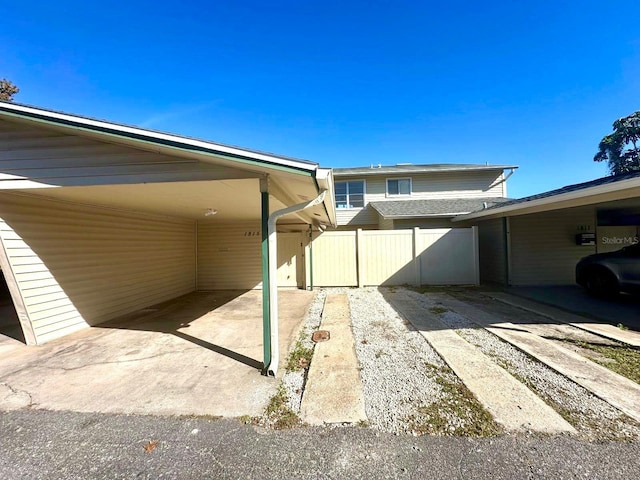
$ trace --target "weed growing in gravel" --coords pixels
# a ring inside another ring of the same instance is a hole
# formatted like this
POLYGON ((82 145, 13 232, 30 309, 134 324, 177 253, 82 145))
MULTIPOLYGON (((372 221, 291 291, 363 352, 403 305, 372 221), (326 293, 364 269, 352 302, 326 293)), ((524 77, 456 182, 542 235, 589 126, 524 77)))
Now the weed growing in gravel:
POLYGON ((502 432, 501 428, 462 382, 446 366, 438 367, 426 363, 427 368, 432 370, 435 382, 440 386, 443 395, 440 399, 430 404, 417 407, 418 414, 409 416, 408 420, 411 431, 417 434, 459 435, 481 437, 496 435, 502 432))
POLYGON ((265 413, 269 421, 275 429, 288 429, 300 425, 300 419, 297 414, 290 409, 287 405, 287 395, 284 387, 280 385, 277 392, 272 398, 265 411, 265 413))
POLYGON ((591 360, 615 372, 628 378, 637 383, 640 383, 640 351, 636 348, 622 344, 610 345, 595 344, 587 342, 564 338, 562 341, 596 353, 601 355, 608 360, 605 360, 596 356, 590 356, 591 360))
POLYGON ((303 343, 302 337, 297 342, 294 349, 291 352, 287 360, 285 369, 290 372, 309 368, 313 354, 313 347, 306 347, 303 343))
POLYGON ((387 353, 382 350, 378 350, 375 354, 375 358, 378 359, 383 355, 387 355, 385 354, 387 353))

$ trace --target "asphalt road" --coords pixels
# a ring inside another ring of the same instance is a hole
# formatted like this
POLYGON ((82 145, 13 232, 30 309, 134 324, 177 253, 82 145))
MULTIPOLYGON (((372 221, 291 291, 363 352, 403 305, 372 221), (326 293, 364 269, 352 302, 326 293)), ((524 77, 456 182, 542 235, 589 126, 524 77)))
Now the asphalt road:
POLYGON ((638 478, 640 474, 640 443, 590 443, 566 436, 505 436, 481 439, 450 437, 417 437, 382 434, 366 428, 299 428, 287 431, 270 431, 243 424, 235 420, 94 414, 29 410, 0 413, 0 478, 8 480, 23 478, 71 479, 198 478, 287 479, 291 478, 442 479, 528 479, 532 478, 559 479, 579 478, 598 479, 638 478), (157 442, 154 449, 149 442, 157 442))

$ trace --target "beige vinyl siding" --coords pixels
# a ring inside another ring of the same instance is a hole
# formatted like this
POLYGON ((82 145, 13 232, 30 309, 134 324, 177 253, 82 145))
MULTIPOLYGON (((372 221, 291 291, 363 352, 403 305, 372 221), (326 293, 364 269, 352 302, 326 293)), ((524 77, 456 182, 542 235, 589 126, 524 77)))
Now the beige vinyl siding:
POLYGON ((384 218, 380 216, 378 227, 381 230, 393 230, 394 228, 394 220, 392 219, 384 219, 384 218))
POLYGON ((16 282, 21 292, 29 319, 32 323, 37 343, 42 343, 90 325, 94 325, 119 316, 190 292, 195 289, 195 222, 169 219, 62 202, 20 194, 2 193, 0 197, 0 234, 16 282))
POLYGON ((478 223, 480 275, 481 282, 506 284, 506 249, 503 224, 503 219, 494 219, 478 223))
POLYGON ((261 287, 262 274, 261 237, 261 226, 259 222, 244 222, 233 224, 218 224, 205 221, 198 221, 198 290, 206 290, 251 289, 261 287))
MULTIPOLYGON (((0 189, 32 188, 38 185, 70 186, 112 184, 131 184, 149 182, 204 180, 220 178, 222 172, 230 173, 230 169, 207 164, 194 160, 147 152, 127 147, 110 144, 41 128, 37 129, 27 127, 22 124, 0 120, 0 189)), ((248 175, 238 173, 239 179, 248 175)))
MULTIPOLYGON (((217 290, 251 289, 262 288, 261 222, 241 222, 230 224, 219 224, 214 221, 198 221, 197 231, 198 271, 197 289, 202 291, 217 290)), ((278 287, 303 287, 305 277, 303 248, 304 236, 301 232, 278 234, 278 287)))
POLYGON ((579 207, 563 210, 511 217, 510 222, 511 266, 511 285, 571 285, 575 283, 574 272, 575 266, 579 259, 595 252, 595 246, 576 246, 575 237, 580 226, 596 226, 594 207, 579 207))
MULTIPOLYGON (((366 204, 365 208, 359 209, 336 209, 336 217, 338 226, 351 225, 361 227, 367 225, 369 225, 376 229, 378 224, 379 214, 370 206, 366 204)), ((367 197, 365 193, 365 202, 367 201, 367 197)))
MULTIPOLYGON (((386 196, 386 180, 394 178, 408 178, 406 174, 394 176, 383 175, 366 177, 365 199, 365 209, 337 209, 337 221, 339 226, 350 225, 354 226, 377 225, 379 215, 368 204, 372 202, 417 199, 477 198, 490 197, 502 197, 506 195, 506 188, 502 172, 498 171, 462 171, 458 172, 438 172, 423 174, 411 175, 412 183, 412 192, 410 196, 386 196)), ((341 177, 336 177, 336 182, 360 179, 363 177, 341 177)), ((435 228, 425 222, 424 228, 435 228)), ((444 224, 439 224, 437 228, 445 228, 444 224)))

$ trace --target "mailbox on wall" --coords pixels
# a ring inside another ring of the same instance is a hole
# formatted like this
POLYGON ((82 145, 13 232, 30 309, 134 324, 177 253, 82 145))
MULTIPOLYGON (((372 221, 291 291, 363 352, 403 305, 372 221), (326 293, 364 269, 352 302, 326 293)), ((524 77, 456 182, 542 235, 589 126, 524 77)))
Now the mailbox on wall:
POLYGON ((596 237, 595 233, 580 233, 575 236, 576 241, 576 245, 587 246, 595 246, 596 244, 596 237))

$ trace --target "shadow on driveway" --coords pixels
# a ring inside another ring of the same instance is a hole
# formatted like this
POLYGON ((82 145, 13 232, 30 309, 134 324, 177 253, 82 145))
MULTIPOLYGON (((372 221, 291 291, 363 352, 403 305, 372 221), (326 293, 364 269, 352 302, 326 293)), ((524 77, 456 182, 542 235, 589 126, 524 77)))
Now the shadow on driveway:
MULTIPOLYGON (((260 415, 275 392, 279 381, 260 375, 262 355, 262 309, 261 290, 218 292, 196 292, 129 314, 115 321, 89 328, 39 346, 21 346, 0 354, 0 411, 4 408, 2 401, 5 397, 12 401, 13 408, 25 407, 86 412, 108 412, 174 415, 207 415, 231 417, 242 415, 260 415)), ((303 290, 284 290, 279 293, 280 321, 280 348, 283 358, 297 336, 314 294, 303 290)))
POLYGON ((504 292, 527 298, 585 316, 602 323, 608 323, 614 325, 622 324, 636 331, 640 331, 640 295, 621 294, 610 299, 595 298, 587 294, 585 290, 578 286, 546 286, 544 287, 510 287, 504 292))

